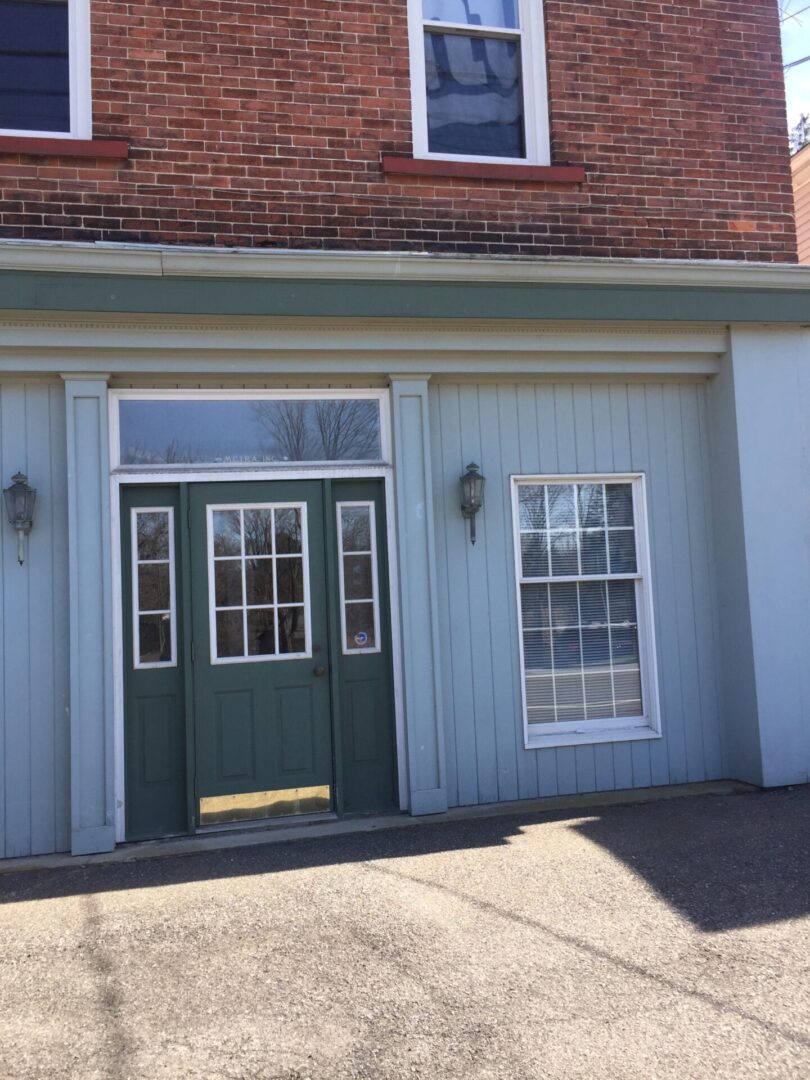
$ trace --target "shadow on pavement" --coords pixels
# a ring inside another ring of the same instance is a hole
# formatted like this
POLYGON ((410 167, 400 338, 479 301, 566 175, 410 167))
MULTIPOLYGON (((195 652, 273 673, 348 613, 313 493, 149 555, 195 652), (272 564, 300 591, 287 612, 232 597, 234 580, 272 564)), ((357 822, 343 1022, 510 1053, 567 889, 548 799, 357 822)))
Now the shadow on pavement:
POLYGON ((191 854, 0 875, 0 904, 274 873, 323 866, 404 858, 456 850, 482 849, 503 846, 529 826, 562 821, 590 842, 604 849, 648 882, 659 896, 702 931, 713 932, 800 917, 810 913, 810 790, 810 786, 793 790, 728 796, 703 796, 569 813, 505 815, 295 841, 191 854))

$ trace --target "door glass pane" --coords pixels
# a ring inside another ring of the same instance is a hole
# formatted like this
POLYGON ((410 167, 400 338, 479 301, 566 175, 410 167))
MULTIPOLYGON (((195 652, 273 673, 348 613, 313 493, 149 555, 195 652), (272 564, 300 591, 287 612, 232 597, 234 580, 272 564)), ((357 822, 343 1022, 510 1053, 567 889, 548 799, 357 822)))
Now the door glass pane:
POLYGON ((308 654, 308 610, 305 555, 306 547, 306 517, 304 505, 267 504, 210 511, 209 526, 211 531, 213 588, 210 600, 212 607, 212 661, 216 662, 308 654))
POLYGON ((0 128, 47 132, 70 132, 68 0, 49 0, 42 2, 27 0, 0 0, 0 128))
POLYGON ((337 507, 343 654, 379 651, 379 620, 376 545, 375 508, 373 502, 355 503, 338 503, 337 507))
POLYGON ((519 42, 506 39, 426 32, 424 36, 428 134, 429 152, 438 153, 515 158, 525 157, 519 42))
POLYGON ((153 466, 191 464, 213 464, 238 467, 242 464, 337 461, 382 461, 380 402, 375 398, 294 399, 228 398, 216 399, 148 399, 126 398, 119 401, 120 465, 153 466))
POLYGON ((518 28, 518 0, 422 0, 423 19, 428 20, 435 20, 460 24, 479 25, 508 28, 518 28))
POLYGON ((157 509, 133 509, 130 514, 131 532, 133 631, 133 663, 135 668, 175 665, 175 628, 174 537, 173 510, 169 508, 157 509))

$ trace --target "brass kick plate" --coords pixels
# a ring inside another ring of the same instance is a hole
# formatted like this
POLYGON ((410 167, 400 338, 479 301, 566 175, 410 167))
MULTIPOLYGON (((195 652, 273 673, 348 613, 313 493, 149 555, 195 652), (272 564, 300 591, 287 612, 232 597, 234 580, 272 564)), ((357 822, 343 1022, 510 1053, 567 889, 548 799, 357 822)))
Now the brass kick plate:
POLYGON ((315 786, 206 797, 199 799, 200 825, 207 825, 331 811, 331 794, 330 785, 315 786))

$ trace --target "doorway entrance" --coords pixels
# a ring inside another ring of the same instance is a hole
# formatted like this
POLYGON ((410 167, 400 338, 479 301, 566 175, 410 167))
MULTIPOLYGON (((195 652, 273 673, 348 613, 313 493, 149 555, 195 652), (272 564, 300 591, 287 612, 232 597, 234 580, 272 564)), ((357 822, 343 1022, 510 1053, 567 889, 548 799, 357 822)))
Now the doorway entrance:
POLYGON ((304 814, 380 812, 397 806, 396 751, 383 480, 314 480, 306 479, 141 485, 121 488, 124 637, 124 724, 127 839, 142 839, 193 831, 202 827, 304 814))

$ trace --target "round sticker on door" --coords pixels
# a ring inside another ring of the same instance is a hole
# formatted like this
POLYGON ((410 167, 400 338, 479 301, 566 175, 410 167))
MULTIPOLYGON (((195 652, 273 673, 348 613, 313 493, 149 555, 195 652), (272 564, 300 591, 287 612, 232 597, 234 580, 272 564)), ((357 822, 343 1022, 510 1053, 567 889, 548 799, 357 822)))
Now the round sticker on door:
POLYGON ((354 635, 354 642, 358 647, 362 647, 368 644, 368 633, 361 631, 354 635))

